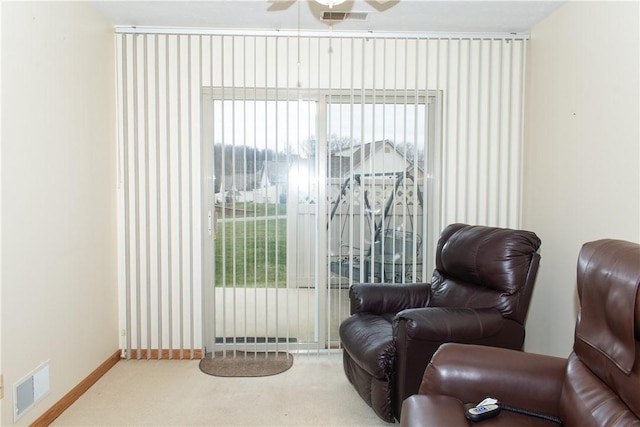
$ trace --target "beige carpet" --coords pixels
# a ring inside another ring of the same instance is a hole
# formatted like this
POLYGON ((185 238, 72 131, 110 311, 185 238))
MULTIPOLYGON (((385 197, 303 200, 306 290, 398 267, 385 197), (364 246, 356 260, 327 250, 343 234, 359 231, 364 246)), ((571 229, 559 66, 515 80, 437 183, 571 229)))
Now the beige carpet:
POLYGON ((121 361, 51 425, 62 426, 373 426, 391 426, 378 418, 359 397, 344 375, 341 354, 325 355, 295 355, 293 366, 284 373, 265 377, 243 378, 228 378, 206 375, 199 370, 199 360, 187 361, 121 361))

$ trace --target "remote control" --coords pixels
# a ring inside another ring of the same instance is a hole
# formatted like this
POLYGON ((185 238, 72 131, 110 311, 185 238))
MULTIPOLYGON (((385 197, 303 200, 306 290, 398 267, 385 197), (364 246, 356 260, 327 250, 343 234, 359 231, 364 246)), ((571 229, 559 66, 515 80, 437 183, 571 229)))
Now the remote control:
POLYGON ((498 415, 502 409, 499 405, 495 404, 488 404, 471 408, 466 411, 466 418, 472 421, 479 421, 493 417, 498 415))

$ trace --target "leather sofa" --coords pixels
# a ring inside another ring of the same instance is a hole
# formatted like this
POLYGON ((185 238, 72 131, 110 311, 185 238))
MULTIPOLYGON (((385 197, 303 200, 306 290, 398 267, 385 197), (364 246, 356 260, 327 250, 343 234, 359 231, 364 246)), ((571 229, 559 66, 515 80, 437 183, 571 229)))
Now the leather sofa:
POLYGON ((436 249, 436 264, 431 283, 409 284, 368 283, 354 284, 350 289, 351 315, 341 323, 340 328, 345 373, 360 395, 373 409, 380 418, 389 422, 400 419, 402 402, 407 397, 418 392, 422 375, 434 352, 445 342, 458 342, 521 349, 524 341, 525 330, 524 325, 540 257, 537 252, 542 242, 533 232, 462 224, 452 224, 442 232, 436 249))
MULTIPOLYGON (((473 426, 465 417, 465 409, 477 403, 487 396, 495 397, 507 407, 556 418, 566 427, 603 426, 640 426, 640 264, 640 245, 618 240, 600 240, 585 244, 579 255, 577 274, 577 287, 581 306, 576 325, 573 350, 568 359, 478 346, 455 344, 445 344, 435 353, 424 374, 418 395, 412 396, 405 400, 402 411, 401 426, 473 426)), ((557 425, 553 421, 503 409, 496 417, 480 421, 481 427, 504 426, 528 426, 557 425)))

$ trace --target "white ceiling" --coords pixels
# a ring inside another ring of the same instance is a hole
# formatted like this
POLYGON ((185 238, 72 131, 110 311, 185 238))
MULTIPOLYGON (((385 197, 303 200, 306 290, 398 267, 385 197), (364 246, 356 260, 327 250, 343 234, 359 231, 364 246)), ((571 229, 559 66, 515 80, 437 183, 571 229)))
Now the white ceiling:
MULTIPOLYGON (((336 6, 333 10, 370 12, 368 19, 362 22, 336 22, 333 27, 335 31, 418 32, 475 33, 527 33, 535 25, 562 5, 565 1, 544 0, 530 1, 522 0, 500 1, 466 0, 355 0, 336 6)), ((320 12, 329 9, 312 1, 267 0, 145 1, 90 0, 98 10, 116 25, 154 27, 232 29, 269 30, 273 29, 290 30, 301 28, 307 30, 323 30, 328 28, 328 24, 319 20, 320 12)))

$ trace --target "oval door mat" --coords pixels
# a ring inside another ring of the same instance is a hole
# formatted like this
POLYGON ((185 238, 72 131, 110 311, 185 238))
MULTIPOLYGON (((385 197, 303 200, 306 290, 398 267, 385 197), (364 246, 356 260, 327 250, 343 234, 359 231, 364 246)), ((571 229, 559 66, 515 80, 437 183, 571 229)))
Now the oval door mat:
POLYGON ((200 362, 199 366, 202 372, 209 375, 224 377, 255 377, 275 375, 286 371, 293 365, 293 356, 286 352, 259 352, 227 351, 225 352, 207 353, 200 362))

